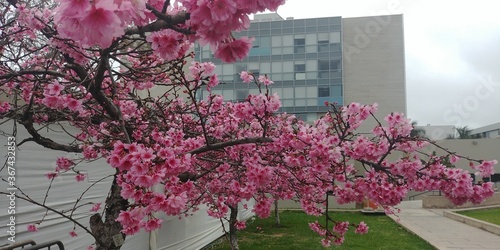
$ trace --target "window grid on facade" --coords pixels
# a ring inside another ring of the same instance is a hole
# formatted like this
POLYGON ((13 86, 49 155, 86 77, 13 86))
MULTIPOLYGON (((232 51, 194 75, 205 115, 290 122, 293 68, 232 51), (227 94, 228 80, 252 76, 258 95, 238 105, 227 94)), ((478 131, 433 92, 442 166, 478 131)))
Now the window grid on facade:
POLYGON ((301 19, 291 20, 253 22, 248 30, 235 35, 235 37, 250 36, 255 39, 248 57, 239 62, 231 64, 224 64, 218 59, 213 57, 213 53, 209 52, 207 47, 195 47, 196 60, 213 62, 217 65, 216 72, 225 83, 214 88, 213 93, 224 95, 224 99, 236 101, 245 99, 248 94, 256 90, 253 86, 242 83, 239 75, 241 71, 248 71, 254 73, 258 78, 258 74, 265 74, 276 83, 272 86, 272 92, 276 92, 282 99, 282 111, 293 113, 300 113, 307 117, 317 117, 316 113, 326 111, 324 101, 343 103, 342 82, 342 69, 341 18, 337 17, 327 18, 301 19))

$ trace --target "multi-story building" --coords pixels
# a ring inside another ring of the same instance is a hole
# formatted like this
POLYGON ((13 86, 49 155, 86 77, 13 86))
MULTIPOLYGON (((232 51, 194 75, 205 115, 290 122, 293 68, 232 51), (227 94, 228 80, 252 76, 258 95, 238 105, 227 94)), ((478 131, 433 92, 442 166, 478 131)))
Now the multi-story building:
POLYGON ((281 111, 298 115, 304 120, 313 121, 328 110, 324 102, 336 103, 343 105, 352 102, 367 104, 378 103, 379 109, 383 115, 396 111, 406 113, 404 48, 402 15, 352 18, 332 17, 302 19, 282 18, 276 13, 255 15, 249 30, 236 34, 235 37, 246 36, 255 38, 249 56, 241 61, 233 63, 223 63, 211 53, 209 47, 196 46, 195 50, 198 61, 213 61, 217 66, 217 72, 222 84, 212 90, 216 93, 222 94, 226 100, 240 100, 258 92, 257 86, 244 84, 238 75, 242 71, 247 71, 262 75, 267 75, 273 82, 272 91, 278 93, 282 102, 281 111))
POLYGON ((471 131, 471 135, 474 137, 483 138, 500 138, 500 122, 498 123, 496 123, 481 127, 474 129, 471 131))

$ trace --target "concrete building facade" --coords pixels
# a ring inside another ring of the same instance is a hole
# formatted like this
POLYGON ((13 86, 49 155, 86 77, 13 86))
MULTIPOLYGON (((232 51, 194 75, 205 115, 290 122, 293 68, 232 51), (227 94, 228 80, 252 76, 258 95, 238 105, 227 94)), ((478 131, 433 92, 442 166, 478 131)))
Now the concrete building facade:
MULTIPOLYGON (((296 114, 306 121, 312 121, 324 114, 329 109, 324 104, 328 102, 343 105, 353 102, 365 104, 379 103, 379 117, 395 111, 406 113, 405 74, 403 23, 402 15, 351 18, 331 17, 304 19, 282 18, 275 13, 255 15, 249 30, 236 34, 235 37, 246 36, 256 38, 248 57, 238 62, 227 64, 214 57, 208 47, 195 46, 197 61, 213 61, 217 66, 217 72, 222 84, 213 89, 213 93, 222 94, 226 100, 242 100, 249 94, 258 94, 258 87, 242 83, 239 75, 240 71, 247 71, 262 75, 266 75, 274 82, 271 91, 279 94, 282 101, 281 111, 296 114)), ((200 96, 205 97, 206 92, 200 96)))
POLYGON ((481 138, 500 138, 500 121, 499 123, 495 123, 490 125, 485 126, 474 129, 471 131, 471 135, 474 136, 481 138))

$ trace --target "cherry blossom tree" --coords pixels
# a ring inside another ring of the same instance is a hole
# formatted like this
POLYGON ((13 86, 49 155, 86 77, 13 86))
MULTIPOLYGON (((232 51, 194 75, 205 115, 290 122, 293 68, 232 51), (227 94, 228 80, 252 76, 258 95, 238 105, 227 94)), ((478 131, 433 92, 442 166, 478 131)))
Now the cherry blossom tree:
MULTIPOLYGON (((94 238, 96 249, 121 249, 111 240, 114 235, 133 235, 141 230, 150 231, 160 228, 162 221, 155 214, 177 215, 188 214, 207 204, 209 215, 229 222, 230 232, 244 228, 246 222, 235 220, 239 202, 252 199, 256 201, 254 212, 261 217, 269 216, 273 202, 279 199, 297 199, 307 214, 320 215, 324 213, 327 194, 335 196, 340 203, 358 202, 367 197, 388 208, 398 204, 410 190, 428 190, 439 189, 457 205, 469 201, 478 203, 493 194, 491 182, 473 186, 467 171, 447 168, 442 163, 442 158, 419 153, 429 142, 424 139, 411 137, 412 123, 401 114, 392 113, 375 127, 370 135, 359 134, 356 130, 365 119, 375 119, 376 105, 350 104, 344 107, 331 106, 331 111, 313 124, 306 124, 290 114, 276 114, 281 104, 278 96, 268 91, 272 79, 241 71, 242 81, 259 85, 260 93, 235 103, 224 101, 222 96, 211 94, 205 99, 198 96, 202 88, 209 90, 219 84, 214 64, 196 62, 190 49, 194 42, 211 47, 215 55, 227 63, 246 57, 251 47, 252 37, 233 38, 232 33, 248 28, 250 24, 249 15, 264 10, 276 10, 285 0, 165 0, 92 0, 27 1, 10 0, 0 3, 2 9, 0 43, 0 94, 7 99, 0 102, 0 119, 14 121, 24 127, 31 136, 18 144, 32 141, 49 149, 78 153, 82 159, 57 158, 57 166, 47 177, 49 182, 62 173, 76 172, 76 182, 86 179, 77 166, 103 157, 115 172, 109 194, 100 213, 100 204, 94 204, 88 227, 79 223, 66 213, 53 209, 22 195, 18 196, 72 221, 94 238), (79 132, 67 134, 75 140, 68 144, 59 143, 40 133, 40 128, 49 126, 72 127, 79 132), (390 158, 399 152, 402 157, 390 158)), ((368 228, 365 224, 351 225, 347 222, 339 222, 327 216, 327 224, 313 223, 309 227, 324 237, 322 245, 341 244, 350 225, 359 233, 366 233, 368 228)), ((471 166, 485 176, 492 174, 495 161, 476 161, 465 159, 474 162, 471 166)), ((232 249, 238 249, 236 237, 231 237, 232 249)), ((29 225, 29 231, 37 231, 36 225, 29 225)), ((459 157, 450 153, 454 162, 459 157)), ((77 236, 72 229, 69 235, 77 236)))

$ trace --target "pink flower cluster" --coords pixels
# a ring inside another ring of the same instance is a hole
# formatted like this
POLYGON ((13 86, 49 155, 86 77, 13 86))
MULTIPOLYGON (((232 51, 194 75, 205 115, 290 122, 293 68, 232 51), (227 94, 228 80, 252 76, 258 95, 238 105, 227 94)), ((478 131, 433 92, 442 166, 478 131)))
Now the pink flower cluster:
POLYGON ((179 0, 182 4, 191 15, 188 25, 196 31, 196 35, 200 40, 202 44, 210 44, 215 50, 215 56, 226 62, 231 62, 242 58, 247 55, 251 47, 252 38, 243 37, 236 39, 232 37, 231 31, 238 31, 249 28, 250 22, 248 15, 254 13, 268 9, 274 11, 286 1, 278 0, 266 1, 260 0, 256 1, 236 0, 179 0))
POLYGON ((148 35, 146 40, 151 43, 152 48, 158 55, 161 58, 168 61, 176 59, 181 58, 186 54, 191 47, 191 44, 184 34, 177 32, 173 30, 168 29, 165 30, 154 32, 148 35))
POLYGON ((60 0, 60 5, 55 14, 55 22, 59 24, 58 31, 61 37, 71 39, 79 42, 84 47, 89 47, 97 45, 103 48, 109 47, 112 43, 113 39, 124 34, 124 28, 126 23, 122 22, 120 18, 117 14, 119 7, 113 0, 98 0, 94 1, 82 0, 60 0))
POLYGON ((0 101, 0 114, 5 113, 7 113, 11 108, 10 104, 11 103, 7 102, 0 101))

